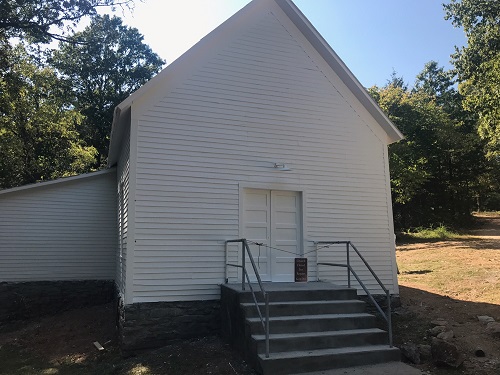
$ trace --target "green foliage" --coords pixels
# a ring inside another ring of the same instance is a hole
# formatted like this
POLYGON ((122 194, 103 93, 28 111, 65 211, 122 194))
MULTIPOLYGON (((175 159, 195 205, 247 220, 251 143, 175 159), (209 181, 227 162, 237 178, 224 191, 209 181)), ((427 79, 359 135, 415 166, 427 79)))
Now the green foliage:
POLYGON ((0 78, 0 189, 87 171, 95 161, 96 150, 83 144, 79 138, 78 127, 82 120, 81 114, 68 106, 68 102, 64 98, 60 82, 54 70, 47 67, 40 68, 27 53, 22 45, 12 48, 5 42, 1 51, 6 64, 1 67, 0 78))
POLYGON ((452 226, 463 225, 471 218, 470 214, 477 202, 477 198, 486 195, 494 186, 486 186, 486 179, 490 184, 492 179, 486 176, 494 170, 495 163, 486 159, 484 155, 484 142, 479 138, 475 126, 475 118, 469 115, 462 109, 461 96, 455 89, 452 74, 438 67, 435 62, 429 62, 418 76, 414 89, 410 90, 393 76, 388 85, 383 88, 373 87, 370 92, 380 106, 405 135, 405 139, 390 146, 389 150, 392 192, 394 203, 393 209, 396 229, 401 229, 419 226, 427 226, 439 223, 452 226))
POLYGON ((483 138, 488 140, 490 152, 489 156, 500 156, 500 59, 500 52, 497 56, 485 62, 481 63, 476 74, 469 79, 461 83, 459 87, 465 97, 464 108, 479 115, 479 133, 483 138))
POLYGON ((131 7, 134 0, 56 0, 24 1, 4 0, 0 5, 0 189, 97 169, 105 164, 114 107, 158 72, 164 63, 143 41, 142 35, 135 29, 124 26, 119 18, 97 15, 97 7, 131 7), (83 16, 93 16, 90 26, 81 32, 71 35, 72 30, 83 16), (38 43, 47 43, 54 39, 62 41, 57 52, 42 49, 37 52, 38 43), (27 46, 13 48, 10 44, 12 37, 19 37, 27 46), (27 49, 36 54, 26 53, 27 49))
POLYGON ((399 237, 400 240, 435 240, 454 239, 463 238, 463 236, 456 232, 451 230, 447 227, 441 224, 440 226, 426 228, 422 227, 414 228, 414 229, 403 232, 399 237))
POLYGON ((17 0, 2 0, 0 3, 0 29, 9 37, 19 37, 31 42, 41 42, 45 43, 49 42, 53 39, 66 40, 65 34, 75 26, 82 17, 95 15, 97 7, 106 7, 115 8, 116 6, 129 7, 133 6, 133 0, 25 0, 21 1, 17 0), (57 33, 53 32, 54 28, 59 30, 62 33, 57 33))
POLYGON ((420 108, 414 104, 417 99, 402 87, 391 84, 382 89, 372 88, 371 91, 376 91, 378 96, 378 104, 388 114, 392 121, 396 123, 405 136, 405 139, 390 146, 390 163, 392 180, 393 198, 397 203, 406 204, 414 198, 422 188, 430 176, 425 166, 428 162, 429 157, 428 153, 422 152, 422 143, 426 142, 428 138, 426 137, 428 124, 423 123, 427 113, 425 108, 420 108))
POLYGON ((161 69, 164 61, 143 42, 143 36, 135 29, 123 25, 120 18, 105 16, 95 16, 90 25, 84 30, 73 35, 69 40, 75 43, 61 43, 58 50, 54 52, 52 63, 66 82, 67 94, 72 100, 73 105, 84 117, 80 133, 84 141, 97 149, 99 155, 98 161, 102 166, 106 161, 114 107, 150 79, 161 69))
POLYGON ((465 97, 463 104, 465 109, 477 114, 479 118, 479 131, 482 137, 488 140, 490 151, 490 156, 498 156, 500 152, 500 92, 499 88, 500 80, 500 1, 472 0, 451 0, 449 4, 444 5, 447 19, 451 19, 454 25, 463 28, 467 37, 468 43, 465 47, 458 49, 453 56, 453 60, 459 81, 459 90, 465 97))

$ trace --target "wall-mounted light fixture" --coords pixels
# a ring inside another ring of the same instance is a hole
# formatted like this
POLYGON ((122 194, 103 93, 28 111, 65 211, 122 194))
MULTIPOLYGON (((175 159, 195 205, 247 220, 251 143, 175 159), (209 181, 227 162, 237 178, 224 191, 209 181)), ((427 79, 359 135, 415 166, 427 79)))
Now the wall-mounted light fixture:
POLYGON ((291 170, 285 163, 279 162, 275 162, 273 168, 280 171, 291 171, 291 170))

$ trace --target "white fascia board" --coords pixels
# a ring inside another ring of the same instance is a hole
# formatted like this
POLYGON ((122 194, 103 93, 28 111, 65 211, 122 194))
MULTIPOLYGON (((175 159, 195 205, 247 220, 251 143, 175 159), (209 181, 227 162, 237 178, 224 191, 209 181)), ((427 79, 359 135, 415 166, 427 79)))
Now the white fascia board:
POLYGON ((384 130, 389 138, 390 143, 396 142, 404 138, 402 134, 371 97, 365 89, 341 59, 305 16, 291 0, 274 0, 289 18, 318 52, 360 102, 380 125, 384 130))
POLYGON ((39 188, 57 184, 71 182, 84 179, 96 177, 100 175, 111 173, 115 173, 115 168, 109 168, 109 169, 77 175, 76 176, 64 177, 57 179, 48 181, 44 181, 31 184, 24 185, 8 189, 0 190, 0 195, 31 189, 39 188))

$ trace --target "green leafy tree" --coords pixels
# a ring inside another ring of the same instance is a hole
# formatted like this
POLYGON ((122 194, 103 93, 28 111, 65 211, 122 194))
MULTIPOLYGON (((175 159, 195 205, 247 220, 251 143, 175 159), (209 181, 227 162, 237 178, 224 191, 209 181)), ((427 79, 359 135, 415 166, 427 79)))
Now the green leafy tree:
POLYGON ((424 93, 412 93, 405 88, 391 82, 382 89, 374 87, 370 90, 380 106, 405 135, 405 139, 390 146, 389 150, 391 174, 391 182, 394 202, 394 214, 397 228, 423 225, 423 219, 428 211, 433 214, 432 206, 427 202, 422 202, 427 194, 426 189, 433 176, 431 165, 433 156, 436 152, 434 147, 437 143, 437 135, 435 131, 435 124, 444 121, 443 115, 435 104, 430 101, 424 93))
POLYGON ((483 0, 451 0, 449 4, 445 4, 446 18, 451 20, 455 26, 463 28, 467 38, 467 46, 457 50, 453 57, 453 61, 458 75, 459 89, 464 98, 463 103, 464 108, 477 114, 479 119, 479 132, 489 143, 491 155, 498 155, 500 151, 500 111, 499 107, 500 99, 500 36, 500 2, 483 0))
POLYGON ((22 45, 13 48, 6 44, 2 46, 4 64, 0 69, 0 189, 85 172, 95 163, 96 149, 86 146, 80 141, 77 129, 82 120, 82 116, 70 107, 64 96, 59 80, 54 70, 50 68, 40 68, 27 53, 22 45))
POLYGON ((156 74, 165 62, 143 42, 143 37, 136 29, 123 25, 120 18, 105 16, 95 16, 90 25, 70 38, 74 43, 61 43, 58 50, 54 52, 52 63, 66 82, 69 89, 68 96, 72 98, 75 109, 81 112, 84 117, 81 129, 81 135, 86 143, 95 147, 98 151, 98 161, 102 166, 106 161, 114 107, 156 74))
POLYGON ((124 7, 131 8, 133 5, 133 0, 26 0, 2 0, 0 3, 0 29, 9 37, 19 37, 27 40, 31 42, 49 42, 53 39, 62 40, 66 40, 67 35, 83 16, 95 16, 98 7, 108 7, 113 9, 117 7, 124 7))
POLYGON ((427 64, 422 72, 418 75, 414 90, 409 90, 401 79, 392 78, 384 88, 373 87, 369 91, 382 108, 405 135, 405 139, 389 147, 391 182, 394 201, 394 213, 396 228, 402 229, 418 226, 426 226, 444 223, 453 226, 466 224, 471 218, 470 214, 482 188, 479 178, 486 176, 490 165, 484 155, 484 143, 476 133, 474 118, 462 117, 461 97, 453 86, 452 75, 432 62, 427 64))
POLYGON ((456 204, 458 206, 463 205, 470 206, 471 199, 476 199, 475 209, 499 209, 498 199, 493 200, 489 198, 500 190, 499 179, 495 178, 500 173, 499 162, 496 158, 486 158, 487 142, 478 135, 478 116, 473 112, 466 110, 463 104, 464 98, 456 89, 454 72, 446 71, 435 62, 428 62, 423 71, 418 75, 415 87, 424 91, 436 98, 436 102, 446 111, 454 123, 453 132, 448 139, 451 159, 453 161, 449 163, 453 168, 450 175, 451 183, 454 187, 455 195, 459 197, 456 204))
MULTIPOLYGON (((440 106, 449 114, 455 118, 459 118, 461 116, 468 116, 462 108, 462 97, 455 88, 455 74, 451 71, 445 71, 443 67, 440 67, 436 61, 431 61, 425 64, 424 68, 416 77, 415 85, 413 91, 420 91, 425 93, 436 100, 436 103, 440 106)), ((475 124, 476 119, 473 119, 473 123, 475 124)))

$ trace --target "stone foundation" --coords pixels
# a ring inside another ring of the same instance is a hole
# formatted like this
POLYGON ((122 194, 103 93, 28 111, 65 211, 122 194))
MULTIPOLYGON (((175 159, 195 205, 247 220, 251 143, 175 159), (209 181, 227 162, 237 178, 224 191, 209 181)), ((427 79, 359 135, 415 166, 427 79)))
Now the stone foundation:
POLYGON ((142 349, 158 347, 181 340, 216 334, 220 333, 220 301, 202 301, 168 302, 138 303, 124 306, 121 300, 118 307, 119 313, 119 333, 122 351, 126 355, 142 349))
POLYGON ((107 303, 113 300, 115 296, 115 285, 113 280, 84 280, 80 281, 49 281, 27 282, 4 282, 0 283, 0 323, 9 321, 20 320, 39 317, 44 315, 48 315, 75 308, 97 305, 107 303))

